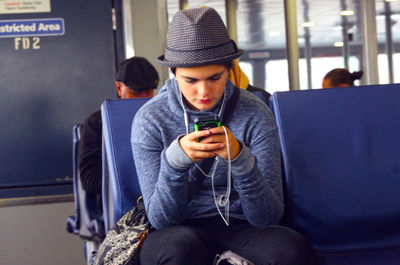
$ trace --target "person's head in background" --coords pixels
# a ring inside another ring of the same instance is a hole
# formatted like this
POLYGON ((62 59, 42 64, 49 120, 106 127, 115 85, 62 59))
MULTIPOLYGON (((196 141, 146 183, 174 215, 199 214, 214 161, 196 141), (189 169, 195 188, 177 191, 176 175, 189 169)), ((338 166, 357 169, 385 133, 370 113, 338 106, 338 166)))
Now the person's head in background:
POLYGON ((115 85, 119 98, 124 99, 135 98, 152 97, 157 86, 159 82, 159 77, 157 71, 149 61, 142 57, 133 57, 124 61, 119 65, 118 70, 115 77, 115 85))
POLYGON ((169 26, 165 54, 158 58, 158 62, 163 65, 168 66, 175 77, 184 102, 193 110, 209 110, 215 106, 224 93, 227 80, 229 76, 229 71, 232 66, 232 61, 242 55, 244 51, 237 48, 236 43, 230 38, 227 30, 220 16, 213 8, 206 7, 192 9, 182 10, 175 14, 169 26))
POLYGON ((335 68, 327 73, 323 79, 322 88, 344 87, 350 86, 354 86, 354 81, 360 79, 363 75, 363 71, 361 71, 350 73, 347 69, 341 68, 335 68))

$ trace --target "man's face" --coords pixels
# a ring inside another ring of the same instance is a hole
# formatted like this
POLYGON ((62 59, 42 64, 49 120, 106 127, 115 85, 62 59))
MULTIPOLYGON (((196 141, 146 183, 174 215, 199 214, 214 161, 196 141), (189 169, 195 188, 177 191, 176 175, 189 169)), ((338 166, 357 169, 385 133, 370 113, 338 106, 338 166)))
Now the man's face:
POLYGON ((189 108, 196 110, 208 110, 215 106, 223 94, 224 92, 229 72, 226 66, 214 64, 215 65, 209 65, 196 67, 182 68, 176 68, 175 75, 180 89, 189 108))
POLYGON ((122 82, 117 81, 116 80, 115 85, 117 89, 117 92, 121 99, 138 98, 148 97, 152 97, 154 93, 154 89, 136 90, 132 90, 126 85, 122 82))

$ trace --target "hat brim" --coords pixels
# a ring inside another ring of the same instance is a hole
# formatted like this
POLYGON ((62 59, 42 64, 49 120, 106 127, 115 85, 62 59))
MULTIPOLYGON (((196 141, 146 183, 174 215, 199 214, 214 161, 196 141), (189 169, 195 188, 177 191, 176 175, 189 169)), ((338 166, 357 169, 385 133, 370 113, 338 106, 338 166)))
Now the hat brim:
POLYGON ((180 67, 184 68, 189 67, 203 66, 204 65, 219 64, 229 62, 234 60, 235 59, 240 57, 245 51, 241 49, 237 49, 239 50, 235 53, 222 57, 203 60, 198 60, 195 62, 179 62, 169 61, 165 60, 165 56, 163 55, 162 55, 157 58, 157 62, 165 66, 174 68, 175 67, 180 67))

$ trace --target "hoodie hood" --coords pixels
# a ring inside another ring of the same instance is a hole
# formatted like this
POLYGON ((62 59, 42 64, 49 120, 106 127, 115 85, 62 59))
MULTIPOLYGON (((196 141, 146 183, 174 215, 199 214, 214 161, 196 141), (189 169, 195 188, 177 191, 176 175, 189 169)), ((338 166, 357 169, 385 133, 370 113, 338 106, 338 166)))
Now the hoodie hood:
POLYGON ((233 60, 232 66, 229 73, 229 77, 233 84, 238 87, 243 89, 247 89, 249 85, 249 79, 241 69, 238 62, 238 59, 234 59, 236 60, 233 60))

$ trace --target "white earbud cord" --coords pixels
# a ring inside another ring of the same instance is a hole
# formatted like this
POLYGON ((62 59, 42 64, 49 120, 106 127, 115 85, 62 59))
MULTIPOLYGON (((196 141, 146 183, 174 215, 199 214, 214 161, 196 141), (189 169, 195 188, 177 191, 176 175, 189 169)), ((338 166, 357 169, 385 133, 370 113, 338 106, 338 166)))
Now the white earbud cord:
MULTIPOLYGON (((231 160, 229 143, 228 134, 225 127, 223 126, 221 127, 224 129, 227 147, 228 168, 227 177, 227 190, 225 195, 219 195, 217 200, 214 184, 214 178, 219 159, 217 155, 215 158, 216 162, 215 163, 211 176, 205 173, 196 162, 194 164, 200 171, 203 175, 207 177, 211 177, 213 195, 215 204, 218 212, 227 226, 229 226, 229 210, 230 206, 229 201, 231 190, 231 160), (219 207, 225 207, 225 218, 223 215, 219 207)), ((180 101, 184 114, 184 118, 186 130, 186 134, 189 134, 189 125, 188 116, 183 103, 183 98, 182 93, 179 89, 180 93, 180 101)), ((222 107, 225 101, 226 97, 226 92, 225 90, 223 99, 220 110, 218 116, 221 117, 222 107)))
POLYGON ((219 195, 217 200, 217 198, 214 185, 214 181, 215 169, 219 160, 218 161, 218 157, 216 157, 217 161, 214 169, 211 176, 212 189, 213 193, 214 201, 218 212, 227 226, 229 226, 229 210, 230 206, 229 202, 231 190, 231 159, 230 152, 228 135, 225 127, 223 126, 221 127, 224 129, 227 146, 227 159, 228 163, 227 182, 227 189, 225 195, 219 195), (221 212, 220 207, 225 207, 225 218, 221 212))

